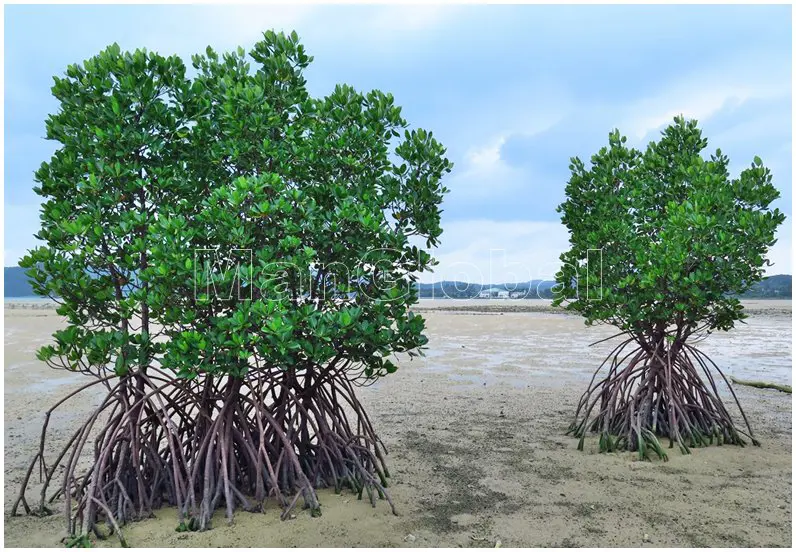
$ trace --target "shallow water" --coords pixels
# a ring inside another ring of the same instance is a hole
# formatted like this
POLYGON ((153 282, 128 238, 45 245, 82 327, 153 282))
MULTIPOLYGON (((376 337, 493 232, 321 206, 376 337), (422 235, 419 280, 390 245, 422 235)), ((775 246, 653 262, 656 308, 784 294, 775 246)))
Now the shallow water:
MULTIPOLYGON (((579 318, 557 314, 535 313, 511 313, 471 316, 431 311, 427 313, 429 342, 424 358, 418 360, 429 373, 445 373, 455 382, 486 384, 502 381, 516 387, 526 387, 541 378, 562 382, 587 381, 603 360, 620 341, 619 339, 593 344, 615 334, 616 330, 605 326, 587 328, 579 318)), ((713 359, 725 375, 741 379, 792 384, 791 318, 780 314, 769 315, 752 315, 731 332, 714 333, 695 345, 713 359)))
POLYGON ((698 346, 713 359, 726 374, 742 379, 781 383, 792 385, 792 322, 789 316, 750 316, 743 324, 738 324, 734 330, 711 335, 698 346))

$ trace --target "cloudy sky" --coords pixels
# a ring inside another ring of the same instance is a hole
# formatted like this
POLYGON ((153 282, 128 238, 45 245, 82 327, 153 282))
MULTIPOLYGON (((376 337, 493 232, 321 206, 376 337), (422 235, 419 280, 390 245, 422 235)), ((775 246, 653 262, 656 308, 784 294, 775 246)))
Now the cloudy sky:
POLYGON ((520 281, 553 275, 559 253, 567 247, 567 235, 554 208, 562 201, 569 157, 587 158, 607 141, 608 132, 617 126, 635 146, 644 147, 677 113, 699 119, 712 148, 720 147, 731 158, 735 174, 759 155, 771 169, 782 197, 776 205, 789 216, 769 257, 774 264, 769 273, 791 273, 791 6, 245 6, 148 6, 5 6, 5 266, 13 265, 37 241, 32 237, 38 228, 38 198, 32 191, 34 170, 53 153, 55 145, 43 140, 45 115, 58 108, 49 91, 53 75, 61 74, 68 64, 86 59, 114 41, 126 49, 142 47, 188 58, 209 44, 220 50, 253 45, 264 29, 296 30, 315 61, 306 74, 312 94, 330 93, 336 83, 345 82, 365 91, 376 88, 393 93, 411 125, 431 129, 446 146, 456 168, 445 183, 451 192, 444 202, 443 242, 436 254, 441 264, 422 280, 520 281))

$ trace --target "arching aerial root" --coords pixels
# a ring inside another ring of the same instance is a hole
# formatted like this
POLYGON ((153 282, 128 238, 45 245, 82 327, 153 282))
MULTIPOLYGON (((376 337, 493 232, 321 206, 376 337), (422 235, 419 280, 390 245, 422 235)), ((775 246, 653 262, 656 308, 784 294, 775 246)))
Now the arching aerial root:
POLYGON ((29 467, 11 513, 16 516, 20 504, 28 514, 48 514, 55 499, 63 498, 68 533, 73 536, 93 534, 102 539, 115 532, 125 545, 120 529, 126 522, 146 518, 163 505, 178 507, 178 530, 207 530, 214 511, 223 505, 230 523, 236 508, 260 512, 272 496, 281 507, 284 520, 301 500, 314 517, 321 514, 316 488, 350 489, 376 506, 376 497, 383 498, 395 509, 386 489, 389 475, 384 460, 385 451, 344 372, 333 369, 292 371, 276 369, 259 371, 240 379, 205 375, 193 380, 174 380, 153 367, 147 375, 99 378, 63 399, 47 412, 38 452, 29 467), (45 458, 47 427, 51 413, 70 398, 99 383, 107 387, 106 397, 71 437, 51 464, 45 458), (32 508, 24 495, 37 466, 42 483, 38 504, 32 508), (80 460, 91 454, 91 466, 80 470, 80 460), (63 466, 63 478, 57 478, 59 466, 63 466))
POLYGON ((40 439, 39 450, 29 466, 18 496, 10 513, 15 516, 21 503, 26 513, 48 514, 52 512, 50 505, 59 497, 64 500, 64 513, 68 534, 75 535, 94 533, 98 538, 105 538, 115 532, 125 544, 118 528, 127 522, 149 517, 154 510, 166 504, 178 506, 181 512, 186 510, 190 501, 182 439, 193 431, 193 420, 190 414, 190 396, 185 387, 163 380, 159 374, 121 377, 111 376, 97 379, 67 396, 47 411, 40 439), (51 464, 46 459, 46 438, 50 417, 57 408, 83 391, 100 383, 106 386, 107 394, 99 405, 73 434, 51 464), (32 509, 25 496, 32 474, 37 466, 42 484, 37 505, 32 509), (80 468, 87 456, 91 458, 89 468, 80 468), (59 468, 63 468, 63 476, 58 475, 59 468))
POLYGON ((701 351, 683 342, 670 342, 664 338, 654 343, 640 343, 634 339, 628 339, 614 349, 596 371, 587 390, 580 399, 569 433, 580 438, 578 448, 582 451, 585 437, 588 432, 599 434, 599 447, 601 452, 624 450, 638 451, 640 459, 650 459, 653 453, 663 460, 668 459, 659 438, 669 438, 669 448, 677 444, 682 453, 688 454, 690 447, 729 444, 744 446, 746 436, 754 445, 759 446, 735 394, 721 370, 701 351), (713 370, 725 381, 743 418, 748 433, 737 428, 719 395, 713 370))

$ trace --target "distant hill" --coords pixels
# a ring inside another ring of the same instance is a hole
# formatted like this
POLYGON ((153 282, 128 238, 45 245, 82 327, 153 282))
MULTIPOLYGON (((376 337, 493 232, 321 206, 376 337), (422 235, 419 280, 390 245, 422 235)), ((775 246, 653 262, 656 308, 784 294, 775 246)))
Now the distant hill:
POLYGON ((19 267, 4 267, 4 297, 29 297, 36 296, 28 281, 27 277, 23 268, 19 267))
MULTIPOLYGON (((444 281, 431 284, 425 283, 417 283, 419 298, 449 298, 453 299, 476 298, 482 290, 495 288, 511 292, 521 292, 525 298, 538 298, 549 299, 553 297, 552 289, 555 283, 548 280, 534 280, 529 282, 519 283, 489 284, 485 285, 454 281, 444 281)), ((777 299, 791 299, 791 275, 773 275, 757 283, 747 292, 740 297, 748 299, 760 298, 777 299)))
POLYGON ((486 284, 485 285, 456 281, 445 281, 433 283, 417 283, 419 298, 443 298, 460 299, 477 297, 482 290, 497 289, 520 295, 526 298, 553 298, 551 289, 556 283, 548 280, 533 280, 528 282, 516 283, 486 284))
MULTIPOLYGON (((552 298, 552 287, 556 284, 549 280, 533 280, 529 282, 493 284, 486 285, 455 281, 445 281, 433 283, 417 283, 419 298, 451 298, 460 299, 477 297, 482 290, 493 288, 518 293, 527 298, 552 298)), ((770 298, 791 299, 792 275, 773 275, 754 285, 750 291, 744 294, 742 298, 770 298)), ((4 297, 29 297, 35 296, 22 267, 4 267, 4 297)))
POLYGON ((774 298, 791 299, 792 295, 791 289, 792 283, 792 275, 773 275, 757 283, 746 293, 741 296, 744 298, 774 298))

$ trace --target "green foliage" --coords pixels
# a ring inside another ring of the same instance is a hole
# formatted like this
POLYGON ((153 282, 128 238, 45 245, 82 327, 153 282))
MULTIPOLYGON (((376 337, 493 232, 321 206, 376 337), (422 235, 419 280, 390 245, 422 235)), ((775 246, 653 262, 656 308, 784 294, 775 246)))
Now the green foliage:
POLYGON ((175 529, 176 532, 194 532, 199 530, 199 525, 198 521, 195 517, 191 517, 187 522, 185 521, 180 522, 175 529))
POLYGON ((162 298, 160 314, 170 328, 193 328, 175 332, 163 362, 187 377, 203 372, 241 375, 253 366, 298 369, 348 361, 362 367, 362 376, 373 378, 396 370, 387 357, 394 352, 413 350, 425 344, 423 319, 406 308, 416 301, 415 273, 428 269, 433 263, 429 253, 409 243, 412 236, 422 237, 428 246, 435 246, 441 233, 439 204, 446 190, 439 181, 452 168, 441 145, 425 130, 409 131, 392 96, 375 90, 364 95, 344 84, 322 99, 310 98, 302 73, 311 60, 295 37, 267 33, 247 56, 241 51, 220 57, 211 50, 193 60, 198 74, 192 85, 191 109, 198 117, 190 136, 195 162, 187 166, 197 199, 158 223, 164 242, 153 253, 153 261, 167 267, 169 295, 162 298), (213 250, 204 257, 186 258, 191 247, 213 250))
POLYGON ((46 119, 47 138, 61 144, 51 159, 36 172, 36 193, 44 198, 39 237, 46 244, 33 250, 19 263, 26 269, 36 293, 59 299, 59 314, 66 316, 70 326, 55 335, 56 345, 44 348, 38 356, 46 361, 58 357, 68 369, 80 370, 113 362, 117 372, 124 375, 131 366, 145 367, 158 348, 146 339, 149 292, 144 276, 153 239, 150 229, 154 221, 179 200, 176 183, 182 176, 177 160, 181 157, 188 120, 179 103, 186 91, 185 67, 179 58, 140 51, 122 53, 116 43, 81 65, 70 65, 64 77, 55 77, 52 93, 60 101, 59 111, 46 119))
POLYGON ((695 122, 678 118, 644 152, 626 147, 626 138, 615 131, 609 135, 609 144, 592 157, 589 168, 578 158, 572 159, 566 200, 558 209, 570 233, 571 249, 562 255, 563 267, 557 277, 559 294, 554 304, 567 303, 567 307, 583 314, 588 324, 598 321, 607 322, 636 335, 663 334, 672 324, 686 333, 697 328, 727 330, 744 317, 739 299, 729 296, 743 293, 762 277, 766 252, 775 242, 775 232, 786 216, 769 206, 779 196, 769 171, 758 158, 736 178, 729 177, 729 159, 719 150, 707 157, 702 156, 707 144, 695 122))
POLYGON ((415 243, 436 246, 441 233, 439 205, 446 190, 440 180, 452 167, 441 144, 424 129, 409 130, 392 95, 377 91, 362 93, 344 84, 322 99, 309 96, 303 72, 312 60, 295 36, 268 31, 247 55, 243 49, 221 55, 210 49, 192 58, 196 76, 188 79, 182 60, 141 51, 122 53, 116 44, 81 65, 73 65, 52 87, 61 109, 47 120, 47 137, 62 144, 51 160, 37 172, 37 193, 45 198, 40 236, 45 243, 22 260, 37 293, 57 297, 70 324, 38 356, 52 362, 57 358, 72 370, 109 365, 121 376, 156 362, 189 379, 203 372, 241 376, 252 368, 320 366, 338 361, 361 366, 363 376, 373 378, 396 370, 387 356, 424 346, 424 321, 408 309, 416 300, 415 276, 435 264, 429 253, 415 243))

